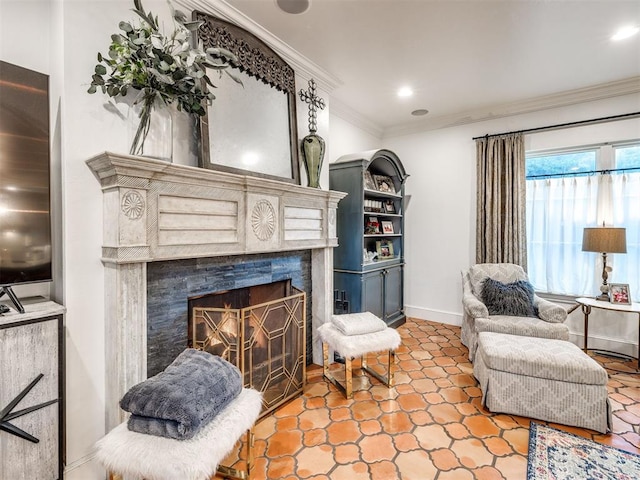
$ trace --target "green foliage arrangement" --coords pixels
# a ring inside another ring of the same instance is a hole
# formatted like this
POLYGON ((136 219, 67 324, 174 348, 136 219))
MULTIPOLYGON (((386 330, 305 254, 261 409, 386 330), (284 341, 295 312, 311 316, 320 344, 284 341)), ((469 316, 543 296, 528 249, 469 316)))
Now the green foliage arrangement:
POLYGON ((134 0, 133 12, 142 20, 137 24, 123 21, 119 23, 120 32, 112 35, 107 57, 98 52, 98 60, 88 93, 92 94, 100 90, 111 97, 125 96, 132 88, 141 92, 135 103, 142 102, 140 122, 129 152, 134 155, 142 154, 145 140, 149 128, 151 112, 155 104, 168 105, 176 101, 178 110, 201 116, 206 112, 205 106, 210 104, 216 98, 209 88, 215 87, 207 73, 206 68, 227 73, 239 83, 226 69, 237 59, 231 52, 221 48, 209 48, 205 50, 192 47, 191 38, 202 22, 189 21, 184 13, 174 9, 169 1, 175 28, 169 37, 160 32, 158 17, 144 10, 141 0, 134 0))

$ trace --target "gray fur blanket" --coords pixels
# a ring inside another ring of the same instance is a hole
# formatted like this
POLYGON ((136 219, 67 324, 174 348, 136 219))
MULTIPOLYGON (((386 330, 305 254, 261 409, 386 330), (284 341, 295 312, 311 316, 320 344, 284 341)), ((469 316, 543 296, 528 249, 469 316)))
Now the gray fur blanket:
POLYGON ((186 349, 162 372, 132 387, 120 401, 121 408, 132 414, 128 422, 129 430, 141 433, 182 440, 190 439, 234 399, 238 396, 242 389, 242 379, 239 369, 220 357, 193 349, 186 349))

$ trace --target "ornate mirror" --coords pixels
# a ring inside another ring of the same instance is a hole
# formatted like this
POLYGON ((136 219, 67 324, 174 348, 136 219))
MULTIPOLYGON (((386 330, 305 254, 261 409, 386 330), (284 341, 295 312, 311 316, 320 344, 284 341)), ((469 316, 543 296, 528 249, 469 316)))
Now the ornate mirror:
POLYGON ((233 65, 233 73, 243 81, 243 87, 224 74, 220 78, 215 70, 207 73, 216 87, 213 91, 216 98, 201 120, 201 167, 275 179, 299 184, 298 148, 296 114, 295 78, 293 69, 265 43, 251 33, 235 25, 202 12, 195 11, 192 18, 203 22, 197 32, 198 39, 203 43, 204 48, 216 47, 228 49, 238 57, 238 63, 233 65))

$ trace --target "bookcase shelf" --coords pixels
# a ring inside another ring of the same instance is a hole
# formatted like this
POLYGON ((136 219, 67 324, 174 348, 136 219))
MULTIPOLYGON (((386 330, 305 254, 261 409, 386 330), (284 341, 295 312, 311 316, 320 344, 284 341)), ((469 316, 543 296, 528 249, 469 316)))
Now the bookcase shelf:
POLYGON ((334 287, 347 293, 351 312, 369 311, 382 318, 391 326, 397 326, 405 322, 403 296, 404 274, 404 185, 407 175, 399 158, 390 150, 378 150, 343 156, 330 165, 330 189, 348 193, 347 197, 342 200, 337 210, 337 229, 339 246, 334 250, 334 287), (371 187, 377 185, 394 191, 383 191, 371 187))

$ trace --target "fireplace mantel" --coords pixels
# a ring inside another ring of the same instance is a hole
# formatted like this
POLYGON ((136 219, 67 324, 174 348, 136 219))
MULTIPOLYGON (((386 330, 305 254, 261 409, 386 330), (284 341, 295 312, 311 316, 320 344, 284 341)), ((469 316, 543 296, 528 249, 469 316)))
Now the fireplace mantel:
POLYGON ((103 192, 104 240, 102 255, 104 262, 119 263, 132 263, 187 258, 336 247, 336 207, 344 193, 304 187, 274 180, 189 167, 141 157, 126 156, 106 152, 86 161, 101 183, 103 192))
POLYGON ((336 245, 336 206, 345 193, 304 187, 274 180, 202 169, 146 158, 104 152, 86 161, 101 184, 103 195, 103 237, 102 258, 105 270, 106 429, 110 430, 125 418, 119 407, 119 400, 129 388, 147 378, 147 263, 155 261, 303 250, 311 250, 312 274, 312 317, 314 362, 321 363, 322 352, 316 329, 328 320, 333 310, 333 249, 336 245))

